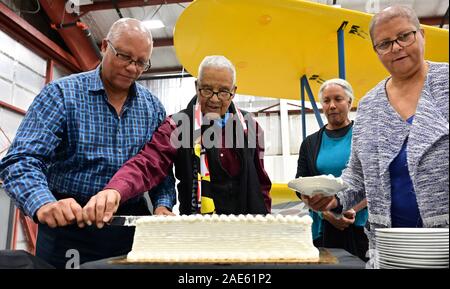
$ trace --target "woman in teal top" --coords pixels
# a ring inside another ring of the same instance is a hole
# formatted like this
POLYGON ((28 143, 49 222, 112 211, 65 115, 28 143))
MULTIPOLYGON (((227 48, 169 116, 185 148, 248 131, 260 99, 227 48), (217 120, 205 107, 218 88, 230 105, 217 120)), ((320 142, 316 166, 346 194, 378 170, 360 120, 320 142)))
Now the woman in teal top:
MULTIPOLYGON (((317 132, 307 137, 302 143, 300 150, 296 177, 301 177, 320 175, 332 175, 336 177, 340 176, 348 161, 350 154, 353 122, 349 120, 348 115, 353 98, 353 92, 351 86, 347 81, 340 79, 332 79, 325 82, 319 90, 319 99, 328 123, 317 132)), ((313 219, 313 237, 315 245, 319 247, 342 248, 366 261, 365 255, 368 248, 368 241, 364 231, 364 227, 368 219, 367 202, 364 200, 348 211, 344 212, 340 217, 331 212, 315 212, 311 210, 310 214, 313 219)), ((307 197, 297 194, 307 203, 307 197)))

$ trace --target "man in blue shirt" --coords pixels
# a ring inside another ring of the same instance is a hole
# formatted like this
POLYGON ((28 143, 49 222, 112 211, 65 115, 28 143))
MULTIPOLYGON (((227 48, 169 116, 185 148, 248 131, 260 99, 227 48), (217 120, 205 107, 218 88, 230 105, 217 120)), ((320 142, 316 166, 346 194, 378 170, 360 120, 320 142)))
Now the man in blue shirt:
MULTIPOLYGON (((113 24, 106 38, 102 42, 103 61, 96 70, 69 76, 55 81, 46 86, 34 100, 20 126, 10 150, 0 163, 0 177, 4 183, 4 188, 20 209, 39 223, 36 255, 56 267, 65 268, 69 249, 77 250, 81 263, 98 259, 125 254, 131 250, 134 228, 128 228, 104 226, 103 217, 97 218, 95 226, 85 226, 83 219, 83 207, 96 193, 102 189, 113 175, 126 161, 139 152, 165 118, 165 111, 158 99, 145 88, 134 81, 150 66, 150 58, 153 46, 151 33, 136 19, 122 19, 113 24)), ((174 177, 169 176, 157 187, 150 194, 156 214, 170 214, 175 201, 174 177)), ((141 215, 150 214, 145 199, 141 197, 129 200, 118 208, 116 214, 141 215)), ((119 200, 112 196, 95 195, 99 209, 111 207, 119 200)))

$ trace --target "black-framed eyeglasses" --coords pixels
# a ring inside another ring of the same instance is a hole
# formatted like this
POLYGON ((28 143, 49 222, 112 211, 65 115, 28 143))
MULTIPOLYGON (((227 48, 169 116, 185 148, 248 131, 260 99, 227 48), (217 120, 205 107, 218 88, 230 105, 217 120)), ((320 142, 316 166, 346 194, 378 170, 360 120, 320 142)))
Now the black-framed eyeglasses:
POLYGON ((392 40, 387 40, 373 46, 375 50, 378 54, 382 55, 386 54, 392 51, 393 43, 395 42, 400 46, 403 48, 407 47, 411 45, 415 42, 416 38, 416 30, 414 30, 402 34, 397 37, 396 39, 392 40))
POLYGON ((136 67, 144 71, 148 70, 151 66, 151 64, 150 60, 147 62, 146 62, 139 60, 133 60, 133 58, 129 55, 118 52, 114 46, 112 44, 110 40, 107 40, 116 57, 121 61, 128 64, 128 65, 134 63, 136 67))
POLYGON ((211 89, 207 88, 199 88, 200 95, 206 98, 210 98, 214 95, 216 94, 219 99, 223 101, 228 101, 233 95, 233 93, 229 91, 224 90, 220 90, 216 92, 211 89))

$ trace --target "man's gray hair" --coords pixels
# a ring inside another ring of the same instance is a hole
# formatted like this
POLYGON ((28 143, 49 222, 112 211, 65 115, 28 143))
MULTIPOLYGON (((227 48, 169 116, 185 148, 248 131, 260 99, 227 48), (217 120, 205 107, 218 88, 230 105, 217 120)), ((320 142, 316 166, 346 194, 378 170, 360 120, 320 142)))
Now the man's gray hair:
POLYGON ((405 18, 412 24, 416 27, 417 30, 420 30, 420 23, 415 11, 410 7, 402 5, 394 5, 384 9, 380 12, 374 15, 370 23, 369 29, 371 40, 374 45, 374 39, 373 30, 378 24, 383 23, 392 19, 400 17, 405 18))
POLYGON ((202 61, 199 66, 198 73, 198 81, 201 82, 201 78, 202 76, 203 70, 205 67, 214 68, 222 68, 229 69, 232 73, 232 75, 233 87, 236 83, 236 70, 234 66, 230 60, 225 57, 221 55, 212 55, 210 56, 206 56, 202 61))
MULTIPOLYGON (((113 24, 109 30, 106 39, 110 40, 113 43, 118 39, 123 32, 130 32, 130 30, 133 30, 141 32, 147 36, 151 44, 152 43, 153 45, 153 40, 151 32, 140 20, 133 18, 122 18, 113 23, 113 24)), ((153 46, 152 44, 151 47, 153 46)))
POLYGON ((323 103, 323 92, 328 86, 333 85, 338 85, 342 87, 346 95, 349 99, 351 104, 352 104, 354 97, 352 86, 351 87, 350 83, 343 79, 338 78, 334 78, 326 81, 322 84, 319 90, 318 96, 321 103, 323 103))

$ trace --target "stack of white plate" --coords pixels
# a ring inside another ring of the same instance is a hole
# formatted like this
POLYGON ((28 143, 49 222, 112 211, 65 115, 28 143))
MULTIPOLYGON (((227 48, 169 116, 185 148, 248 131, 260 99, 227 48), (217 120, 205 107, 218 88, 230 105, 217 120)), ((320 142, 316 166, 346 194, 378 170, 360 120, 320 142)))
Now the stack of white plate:
POLYGON ((384 228, 382 229, 376 229, 375 233, 379 267, 387 269, 402 268, 449 268, 449 228, 384 228))

